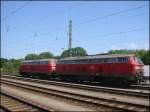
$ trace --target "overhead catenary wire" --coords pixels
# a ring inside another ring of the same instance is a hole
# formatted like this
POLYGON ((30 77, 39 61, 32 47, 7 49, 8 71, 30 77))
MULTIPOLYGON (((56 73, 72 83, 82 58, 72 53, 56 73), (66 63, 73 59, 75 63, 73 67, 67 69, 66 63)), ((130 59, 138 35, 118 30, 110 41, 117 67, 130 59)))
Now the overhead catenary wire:
POLYGON ((146 30, 150 29, 148 28, 136 28, 138 29, 134 29, 126 31, 117 32, 106 34, 100 36, 102 37, 106 37, 116 35, 127 34, 125 33, 136 32, 146 30))
MULTIPOLYGON (((149 30, 149 28, 145 27, 141 28, 131 29, 126 31, 122 31, 110 33, 99 35, 95 36, 91 36, 87 38, 86 39, 86 40, 91 39, 95 38, 93 37, 97 38, 106 37, 110 37, 115 35, 119 35, 126 34, 134 32, 140 32, 145 30, 149 30), (91 38, 91 37, 92 37, 93 38, 91 38)), ((76 41, 76 39, 73 40, 76 41)), ((58 41, 58 38, 57 39, 58 41)))
MULTIPOLYGON (((143 8, 149 6, 147 5, 144 5, 140 6, 128 9, 116 12, 103 16, 99 17, 99 19, 100 19, 113 16, 124 13, 135 10, 143 8)), ((110 36, 114 35, 125 34, 125 32, 115 32, 117 33, 109 34, 111 33, 107 34, 102 35, 104 36, 101 35, 101 37, 110 36)), ((36 32, 36 37, 46 35, 52 33, 51 31, 47 31, 47 32, 40 33, 36 32)), ((90 19, 87 23, 87 21, 82 22, 78 24, 75 24, 77 25, 85 24, 90 22, 97 21, 98 17, 97 19, 93 20, 95 19, 90 19)), ((65 28, 69 27, 67 26, 61 29, 63 29, 67 30, 65 28)), ((33 36, 29 36, 31 37, 35 37, 35 35, 31 35, 33 36)), ((56 30, 62 30, 60 29, 62 28, 58 29, 56 30)), ((135 31, 133 32, 137 32, 139 31, 135 31)), ((75 25, 73 26, 75 27, 75 25)), ((132 32, 131 30, 130 32, 132 32)), ((127 31, 126 33, 128 33, 127 31)), ((58 41, 58 38, 57 39, 58 41)))
MULTIPOLYGON (((109 14, 102 16, 101 16, 87 20, 76 24, 74 24, 74 30, 77 26, 78 27, 81 25, 90 23, 96 21, 109 17, 110 17, 121 14, 136 10, 146 7, 150 6, 148 5, 143 5, 136 7, 127 9, 120 11, 119 11, 109 14)), ((43 33, 43 35, 50 34, 50 31, 45 32, 41 33, 42 34, 38 36, 42 36, 43 33)), ((57 30, 62 30, 65 31, 62 29, 65 29, 69 26, 64 26, 66 27, 63 27, 57 30)))
MULTIPOLYGON (((54 17, 62 13, 67 11, 68 9, 72 10, 73 8, 78 6, 76 3, 76 5, 69 7, 63 9, 57 12, 50 17, 54 17)), ((48 14, 47 16, 43 17, 36 21, 39 25, 40 24, 46 21, 44 20, 46 19, 51 15, 48 14)), ((20 27, 11 26, 11 27, 13 30, 15 29, 19 30, 18 29, 20 30, 20 27)), ((32 29, 24 29, 24 28, 21 30, 31 30, 29 31, 33 30, 34 32, 34 28, 32 29)), ((22 27, 27 26, 30 24, 25 24, 23 25, 22 26, 22 27)), ((40 33, 45 35, 46 34, 50 34, 47 32, 42 33, 40 33)), ((3 20, 5 18, 4 16, 3 20)), ((29 0, 31 1, 33 0, 29 0)), ((86 0, 86 2, 87 2, 87 1, 86 0)), ((38 30, 38 29, 37 28, 37 30, 38 30)))
POLYGON ((28 1, 18 8, 13 11, 8 15, 3 18, 2 17, 2 21, 8 20, 7 19, 15 14, 19 11, 21 10, 31 3, 32 0, 31 0, 29 1, 28 1))
MULTIPOLYGON (((89 38, 85 38, 87 39, 85 40, 92 39, 95 37, 96 38, 106 37, 110 37, 116 35, 120 35, 134 32, 138 32, 146 30, 148 30, 150 29, 146 27, 144 28, 138 28, 125 31, 116 32, 104 34, 95 36, 90 36, 89 38), (91 37, 92 37, 93 38, 91 38, 91 37)), ((76 39, 75 38, 75 40, 76 40, 76 39)))
MULTIPOLYGON (((150 6, 148 5, 143 5, 136 7, 127 9, 120 11, 115 12, 113 13, 98 17, 87 20, 76 24, 74 24, 74 29, 77 29, 75 28, 81 26, 79 25, 90 23, 95 21, 100 20, 104 18, 105 18, 117 15, 128 12, 132 11, 146 7, 150 6)), ((47 32, 37 33, 39 34, 35 36, 37 37, 50 34, 53 32, 49 31, 45 31, 47 32)), ((64 28, 65 29, 69 26, 67 26, 57 29, 58 30, 62 31, 63 30, 64 32, 64 28)))
POLYGON ((75 26, 79 26, 80 25, 89 23, 100 20, 101 19, 113 16, 118 15, 124 13, 125 13, 139 9, 150 6, 148 5, 142 5, 137 7, 136 7, 123 10, 112 13, 102 16, 97 17, 84 21, 77 24, 75 24, 75 26))
MULTIPOLYGON (((126 41, 122 38, 122 39, 121 38, 119 35, 123 35, 124 38, 125 34, 127 34, 131 33, 145 31, 150 29, 146 27, 142 27, 144 28, 138 28, 125 31, 116 32, 110 33, 99 35, 95 36, 97 35, 93 36, 90 36, 86 38, 86 42, 87 41, 84 45, 92 45, 90 44, 94 45, 98 45, 94 42, 93 44, 92 41, 92 40, 97 39, 97 42, 99 38, 101 40, 98 42, 102 42, 98 44, 102 45, 106 45, 106 43, 104 42, 101 41, 104 40, 107 42, 108 42, 108 40, 106 39, 109 39, 109 43, 110 43, 110 40, 115 40, 115 38, 120 38, 118 40, 123 40, 124 41, 120 41, 125 43, 128 44, 128 42, 124 42, 126 41), (110 37, 113 37, 111 36, 115 36, 113 39, 111 38, 110 37), (107 37, 109 38, 105 38, 105 39, 102 37, 107 37)), ((73 41, 77 44, 79 41, 79 40, 75 39, 74 40, 76 41, 73 41)), ((82 44, 84 44, 82 42, 84 42, 84 39, 83 41, 81 39, 80 41, 82 44)), ((131 38, 130 36, 129 38, 131 38)))

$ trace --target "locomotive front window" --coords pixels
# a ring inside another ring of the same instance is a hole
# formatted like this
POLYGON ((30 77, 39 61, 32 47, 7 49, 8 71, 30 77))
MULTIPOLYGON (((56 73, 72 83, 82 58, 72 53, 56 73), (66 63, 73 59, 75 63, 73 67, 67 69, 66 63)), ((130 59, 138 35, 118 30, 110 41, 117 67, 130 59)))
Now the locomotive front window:
POLYGON ((138 57, 136 57, 135 60, 137 63, 143 63, 143 61, 138 57))

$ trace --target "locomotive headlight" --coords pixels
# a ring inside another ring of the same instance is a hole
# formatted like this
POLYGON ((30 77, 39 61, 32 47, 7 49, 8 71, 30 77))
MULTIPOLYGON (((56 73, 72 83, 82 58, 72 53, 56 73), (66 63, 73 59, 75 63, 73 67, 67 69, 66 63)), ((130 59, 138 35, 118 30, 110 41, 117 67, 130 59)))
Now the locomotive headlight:
POLYGON ((136 71, 137 69, 142 70, 143 70, 143 67, 139 66, 135 66, 136 71))
POLYGON ((55 70, 55 66, 52 66, 52 70, 55 70))
POLYGON ((137 69, 141 69, 140 68, 139 66, 135 66, 136 71, 137 69))

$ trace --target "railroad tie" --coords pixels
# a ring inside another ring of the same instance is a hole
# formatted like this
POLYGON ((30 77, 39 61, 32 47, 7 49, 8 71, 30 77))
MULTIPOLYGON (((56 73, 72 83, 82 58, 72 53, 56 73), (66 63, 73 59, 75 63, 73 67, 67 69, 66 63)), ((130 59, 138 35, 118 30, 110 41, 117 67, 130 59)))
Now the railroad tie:
POLYGON ((5 104, 1 104, 9 108, 15 107, 18 106, 22 106, 22 104, 16 104, 9 103, 5 104))
POLYGON ((27 112, 31 112, 29 111, 35 112, 33 111, 38 112, 38 109, 26 108, 20 108, 18 109, 11 109, 11 111, 20 112, 22 111, 27 112))
POLYGON ((35 112, 40 111, 38 109, 34 108, 31 106, 22 102, 16 100, 8 97, 9 96, 1 95, 1 106, 8 109, 9 110, 17 112, 18 110, 18 112, 22 111, 26 112, 30 111, 35 112))

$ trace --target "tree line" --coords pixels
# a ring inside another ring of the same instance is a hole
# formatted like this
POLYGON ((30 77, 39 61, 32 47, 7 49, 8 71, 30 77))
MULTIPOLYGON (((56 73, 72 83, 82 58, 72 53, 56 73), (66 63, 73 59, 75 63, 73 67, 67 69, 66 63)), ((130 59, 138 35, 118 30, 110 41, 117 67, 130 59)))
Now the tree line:
MULTIPOLYGON (((40 54, 32 53, 28 54, 22 59, 10 59, 0 58, 0 66, 1 72, 14 73, 18 73, 19 67, 23 59, 24 60, 28 60, 45 59, 53 58, 58 59, 68 57, 70 56, 70 52, 71 54, 71 56, 85 56, 88 55, 86 50, 84 48, 80 47, 75 47, 77 48, 73 48, 65 50, 64 50, 60 56, 54 56, 54 54, 50 52, 41 52, 40 54)), ((107 55, 108 54, 134 54, 138 57, 140 57, 143 61, 145 65, 150 65, 150 51, 148 50, 130 50, 125 49, 121 50, 112 50, 108 51, 107 55)))
POLYGON ((23 59, 24 60, 30 60, 43 59, 47 59, 51 58, 58 59, 66 57, 69 57, 70 55, 70 51, 73 57, 74 56, 83 56, 87 55, 87 54, 86 50, 80 47, 75 47, 77 48, 73 48, 65 50, 64 50, 60 56, 54 56, 54 54, 50 52, 41 52, 40 54, 32 53, 28 54, 22 59, 10 59, 0 58, 0 66, 1 72, 12 73, 16 73, 18 74, 19 67, 23 59))
POLYGON ((150 50, 142 50, 144 49, 138 50, 130 50, 125 49, 121 50, 112 50, 108 51, 108 53, 113 54, 134 54, 138 57, 142 59, 143 63, 146 65, 150 65, 150 50))
POLYGON ((73 48, 65 50, 64 50, 60 56, 54 56, 53 53, 47 52, 43 52, 39 54, 35 54, 35 53, 28 54, 25 56, 25 60, 29 60, 42 59, 54 58, 57 59, 67 57, 69 57, 71 52, 71 56, 84 56, 88 54, 87 53, 85 49, 80 47, 75 47, 77 48, 73 48))

